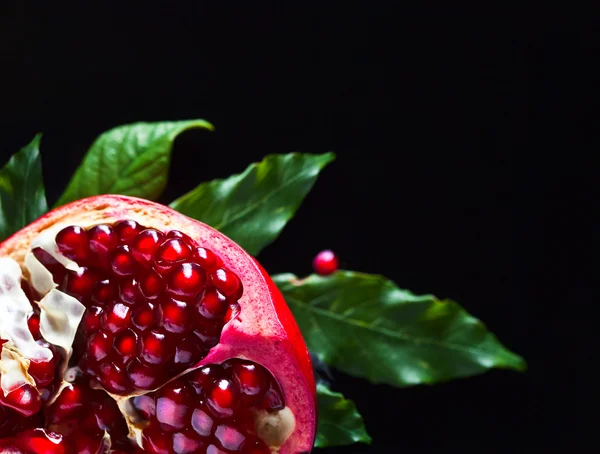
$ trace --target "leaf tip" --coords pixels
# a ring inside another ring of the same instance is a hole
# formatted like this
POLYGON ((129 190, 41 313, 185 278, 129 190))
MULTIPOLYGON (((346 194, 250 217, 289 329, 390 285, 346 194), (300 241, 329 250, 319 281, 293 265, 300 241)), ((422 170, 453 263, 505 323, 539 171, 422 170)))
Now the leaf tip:
POLYGON ((43 133, 41 132, 37 132, 34 137, 32 141, 32 143, 33 143, 39 146, 40 143, 43 136, 43 133))
POLYGON ((335 152, 331 151, 329 151, 325 153, 324 152, 323 156, 325 159, 325 165, 326 165, 336 160, 337 156, 335 152))
POLYGON ((200 119, 195 122, 194 126, 204 128, 212 132, 214 132, 216 128, 215 127, 213 124, 205 120, 200 119))
POLYGON ((522 373, 527 371, 528 369, 528 364, 526 360, 521 356, 515 353, 512 353, 513 359, 511 366, 513 369, 517 371, 522 373))

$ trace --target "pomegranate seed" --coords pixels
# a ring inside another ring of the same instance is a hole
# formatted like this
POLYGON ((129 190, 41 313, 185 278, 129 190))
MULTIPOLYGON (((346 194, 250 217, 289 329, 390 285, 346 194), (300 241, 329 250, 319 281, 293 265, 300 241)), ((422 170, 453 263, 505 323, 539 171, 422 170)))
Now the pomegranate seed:
POLYGON ((166 238, 176 238, 184 240, 187 244, 191 246, 195 246, 196 244, 194 240, 188 235, 178 230, 171 230, 166 233, 166 238))
POLYGON ((192 336, 183 339, 177 343, 174 361, 175 365, 181 365, 186 366, 194 363, 200 359, 202 353, 201 348, 196 338, 192 336))
POLYGON ((41 413, 28 417, 22 415, 9 408, 0 405, 0 447, 5 448, 8 447, 2 444, 2 443, 7 441, 7 438, 25 429, 32 427, 40 427, 42 424, 41 417, 41 413))
POLYGON ((212 364, 213 365, 208 365, 190 372, 189 379, 190 382, 196 391, 199 395, 203 393, 205 387, 217 379, 223 377, 224 373, 223 369, 220 365, 212 364))
POLYGON ((91 433, 79 434, 75 437, 72 438, 72 447, 77 454, 91 454, 98 453, 103 446, 103 432, 98 431, 91 433))
POLYGON ((105 329, 113 333, 115 333, 129 326, 131 317, 131 308, 123 303, 116 303, 104 313, 101 322, 101 326, 105 329))
POLYGON ((163 292, 165 288, 165 284, 163 279, 161 275, 151 268, 148 272, 143 275, 139 282, 139 288, 143 296, 148 299, 155 299, 163 292))
POLYGON ((145 302, 137 305, 133 308, 132 317, 133 325, 140 330, 145 330, 154 327, 157 319, 155 307, 153 303, 149 302, 145 302))
POLYGON ((144 228, 135 221, 131 220, 124 220, 116 223, 114 227, 115 232, 120 242, 126 244, 130 244, 135 238, 144 228))
POLYGON ((196 408, 192 414, 191 423, 193 428, 200 436, 207 437, 211 434, 214 422, 212 417, 207 414, 206 412, 199 408, 196 408))
POLYGON ((120 332, 115 338, 113 344, 116 351, 121 357, 123 363, 128 362, 137 352, 137 347, 138 337, 136 333, 130 329, 125 330, 120 332))
POLYGON ((158 393, 156 404, 156 418, 163 430, 171 432, 185 428, 189 422, 191 415, 191 409, 188 405, 190 402, 192 395, 180 380, 176 380, 164 386, 158 393))
POLYGON ((97 281, 98 281, 98 275, 86 267, 79 267, 77 271, 67 271, 66 277, 61 290, 82 302, 90 297, 97 281))
POLYGON ((230 297, 236 300, 240 298, 243 292, 242 284, 238 276, 234 273, 223 268, 218 268, 215 272, 211 273, 211 280, 214 286, 223 294, 227 297, 230 297))
POLYGON ((87 344, 88 345, 87 350, 89 357, 95 361, 99 362, 106 358, 111 351, 112 343, 112 338, 105 333, 100 331, 90 337, 87 344))
POLYGON ((197 247, 194 252, 194 257, 197 262, 209 273, 216 271, 221 265, 220 259, 211 251, 203 247, 197 247))
POLYGON ((81 264, 87 260, 89 252, 89 247, 87 233, 82 227, 76 226, 70 226, 61 230, 56 236, 55 240, 59 250, 64 256, 72 260, 81 264))
POLYGON ((213 412, 217 417, 231 417, 238 403, 238 391, 234 383, 228 379, 220 379, 215 382, 213 387, 207 400, 207 403, 213 412))
POLYGON ((122 246, 117 247, 112 256, 111 263, 112 272, 118 276, 131 276, 135 274, 136 270, 136 262, 131 254, 129 246, 125 245, 120 245, 122 246))
POLYGON ((34 339, 37 340, 41 339, 40 324, 40 317, 39 313, 31 312, 28 316, 27 321, 28 327, 34 339))
POLYGON ((164 435, 160 428, 161 427, 151 425, 143 431, 142 442, 143 449, 155 454, 172 454, 172 440, 168 437, 164 435))
POLYGON ((199 296, 197 302, 197 309, 199 314, 204 318, 209 320, 220 319, 224 317, 229 307, 226 297, 214 288, 210 288, 199 296))
POLYGON ((172 238, 176 238, 183 239, 185 234, 182 232, 178 230, 171 230, 166 233, 165 238, 169 239, 172 238))
POLYGON ((224 448, 230 450, 236 451, 240 448, 245 440, 245 436, 233 427, 224 425, 219 425, 215 432, 215 436, 219 441, 224 448))
POLYGON ((207 449, 206 454, 230 454, 220 449, 216 446, 212 444, 210 445, 209 445, 207 449))
POLYGON ((108 256, 118 246, 118 238, 112 227, 104 224, 100 224, 93 227, 87 232, 89 244, 90 259, 98 262, 103 268, 108 262, 108 256))
POLYGON ((101 320, 102 316, 104 312, 103 309, 97 306, 91 306, 86 310, 83 321, 83 328, 84 332, 89 333, 96 332, 100 328, 101 320))
POLYGON ((155 403, 155 399, 147 395, 141 395, 133 398, 132 405, 145 419, 149 419, 155 415, 155 409, 156 411, 155 403))
POLYGON ((96 427, 103 431, 111 431, 116 428, 122 420, 122 415, 116 402, 104 393, 100 392, 96 394, 95 398, 92 402, 92 406, 96 422, 95 427, 96 427))
POLYGON ((199 324, 198 328, 193 332, 201 341, 204 346, 209 349, 213 347, 219 343, 220 337, 221 332, 223 327, 223 323, 217 322, 212 324, 210 321, 205 324, 199 324))
POLYGON ((192 320, 190 308, 187 303, 170 298, 167 297, 162 301, 160 305, 162 316, 162 326, 168 331, 174 333, 182 333, 191 329, 192 324, 192 320))
POLYGON ((187 259, 192 256, 192 250, 189 245, 185 243, 182 239, 176 238, 172 238, 162 243, 155 253, 155 262, 160 265, 167 265, 186 260, 187 259))
POLYGON ((338 269, 338 259, 334 252, 328 249, 322 251, 317 254, 313 261, 313 268, 318 275, 325 276, 332 274, 338 269))
POLYGON ((139 285, 138 281, 134 278, 129 278, 120 283, 119 289, 119 296, 121 301, 129 305, 133 305, 142 301, 143 300, 143 296, 139 289, 139 285))
POLYGON ((234 303, 230 304, 228 309, 223 319, 224 323, 228 323, 230 321, 234 319, 239 315, 240 311, 240 307, 238 303, 234 303))
POLYGON ((149 265, 159 245, 162 241, 164 237, 162 233, 154 229, 146 229, 139 233, 132 242, 131 249, 132 254, 135 259, 136 260, 143 265, 149 265))
POLYGON ((103 279, 105 280, 98 281, 95 286, 92 295, 92 301, 93 301, 101 306, 103 306, 113 301, 117 293, 117 287, 115 283, 107 279, 103 279))
POLYGON ((269 382, 267 373, 263 367, 252 363, 245 363, 235 362, 232 367, 232 377, 239 387, 243 403, 247 406, 256 404, 261 401, 267 389, 269 382))
POLYGON ((205 442, 201 439, 196 436, 192 431, 186 431, 173 434, 173 452, 176 454, 191 454, 199 452, 205 447, 205 442))
POLYGON ((267 391, 263 400, 262 407, 268 411, 277 411, 282 409, 285 407, 281 393, 272 383, 267 391))
POLYGON ((48 361, 39 361, 31 360, 29 365, 28 372, 34 379, 38 388, 42 388, 48 386, 53 381, 54 377, 55 361, 54 357, 48 361))
POLYGON ((84 404, 86 400, 85 392, 85 388, 72 384, 70 384, 65 387, 52 405, 48 409, 48 417, 50 422, 54 424, 62 421, 66 421, 69 418, 78 416, 79 412, 84 408, 84 404))
POLYGON ((125 371, 115 364, 109 362, 100 363, 99 370, 99 377, 102 381, 103 387, 109 392, 117 394, 123 394, 131 390, 131 385, 125 372, 125 371))
POLYGON ((179 298, 188 300, 197 296, 203 289, 206 282, 206 275, 203 269, 196 263, 182 263, 176 266, 175 266, 169 277, 167 288, 168 292, 179 298))
POLYGON ((27 452, 30 452, 38 454, 66 454, 65 446, 62 435, 43 429, 34 429, 23 434, 20 434, 18 438, 20 446, 27 452))
POLYGON ((25 416, 31 416, 40 411, 41 407, 41 397, 37 390, 29 384, 26 384, 5 395, 0 391, 0 404, 10 408, 25 416))
POLYGON ((139 389, 147 390, 156 388, 157 384, 164 379, 163 369, 161 368, 152 367, 142 363, 139 359, 134 359, 129 365, 127 369, 128 376, 133 384, 139 389))
POLYGON ((149 364, 156 365, 164 364, 174 356, 174 346, 171 339, 167 338, 165 334, 155 331, 150 331, 145 333, 142 339, 143 345, 141 356, 144 361, 149 364))

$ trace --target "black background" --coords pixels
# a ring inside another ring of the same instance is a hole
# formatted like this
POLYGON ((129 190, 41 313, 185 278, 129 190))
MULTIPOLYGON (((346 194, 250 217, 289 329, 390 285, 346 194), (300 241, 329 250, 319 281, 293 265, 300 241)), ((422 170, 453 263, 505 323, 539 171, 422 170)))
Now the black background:
MULTIPOLYGON (((101 7, 4 6, 0 24, 1 118, 1 163, 38 133, 43 131, 42 152, 47 194, 53 204, 93 139, 107 128, 128 122, 204 118, 215 124, 216 133, 188 132, 176 141, 170 183, 162 201, 168 202, 200 182, 237 173, 269 153, 336 151, 338 159, 324 171, 300 210, 276 242, 259 256, 269 272, 309 273, 313 254, 328 246, 340 254, 343 268, 384 274, 406 289, 456 299, 489 326, 508 347, 528 358, 531 369, 525 374, 495 370, 481 376, 440 385, 397 390, 336 374, 335 388, 355 400, 375 441, 371 447, 357 445, 327 453, 369 453, 455 451, 476 448, 484 452, 516 452, 534 447, 548 451, 577 443, 576 376, 567 372, 560 385, 553 385, 540 369, 559 357, 565 371, 578 360, 568 352, 576 342, 565 333, 573 328, 561 326, 566 339, 551 351, 530 332, 528 319, 535 296, 517 287, 516 276, 534 274, 526 246, 539 239, 537 219, 531 215, 514 226, 516 200, 513 167, 520 167, 527 140, 528 113, 527 28, 518 12, 427 5, 402 7, 372 2, 287 6, 271 2, 234 2, 218 8, 211 2, 195 2, 193 7, 123 5, 126 2, 103 2, 101 7), (557 416, 550 416, 562 405, 569 405, 557 416)), ((560 319, 546 314, 549 324, 560 319)))

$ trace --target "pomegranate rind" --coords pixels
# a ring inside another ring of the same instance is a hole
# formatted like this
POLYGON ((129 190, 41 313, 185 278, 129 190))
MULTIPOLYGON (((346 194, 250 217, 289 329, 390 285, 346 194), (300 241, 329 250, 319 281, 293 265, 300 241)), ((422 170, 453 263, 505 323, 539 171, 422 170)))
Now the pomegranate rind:
POLYGON ((78 225, 85 227, 102 223, 112 223, 125 219, 132 219, 143 225, 166 231, 174 229, 184 232, 195 240, 199 246, 209 248, 222 258, 224 266, 238 275, 243 284, 244 292, 239 302, 241 309, 240 314, 225 325, 218 345, 213 348, 201 364, 219 363, 232 358, 243 358, 263 365, 279 382, 287 407, 294 416, 295 426, 291 434, 281 445, 272 448, 282 454, 311 451, 316 433, 316 390, 312 366, 308 350, 292 314, 280 292, 260 264, 233 241, 209 226, 179 213, 163 205, 137 198, 119 195, 103 195, 80 200, 55 209, 10 237, 0 244, 0 257, 11 257, 23 267, 26 254, 31 250, 32 242, 46 231, 61 225, 78 225))

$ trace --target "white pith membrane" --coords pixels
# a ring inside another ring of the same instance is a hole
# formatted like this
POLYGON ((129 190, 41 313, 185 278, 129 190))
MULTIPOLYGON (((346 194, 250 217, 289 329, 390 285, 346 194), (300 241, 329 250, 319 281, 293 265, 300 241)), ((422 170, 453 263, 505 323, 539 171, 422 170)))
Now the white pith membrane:
MULTIPOLYGON (((42 297, 38 303, 40 310, 40 332, 46 341, 60 347, 63 351, 65 360, 61 362, 57 371, 64 379, 46 405, 53 403, 65 387, 75 380, 79 372, 77 367, 66 368, 72 354, 75 336, 86 309, 78 300, 58 290, 51 273, 35 256, 31 251, 36 248, 41 248, 70 271, 77 271, 80 265, 61 254, 56 244, 56 234, 69 224, 55 224, 50 228, 46 229, 35 238, 24 258, 24 267, 30 284, 42 297)), ((272 412, 261 410, 254 411, 256 435, 263 440, 273 453, 277 453, 294 431, 296 424, 294 414, 287 406, 281 410, 272 412)), ((5 275, 12 279, 17 285, 8 284, 14 300, 20 304, 19 328, 16 332, 24 337, 29 336, 36 348, 49 351, 46 361, 52 357, 52 351, 37 344, 30 333, 27 323, 27 315, 34 310, 21 286, 22 273, 19 265, 14 259, 0 257, 0 318, 5 304, 3 298, 3 284, 5 275)), ((129 437, 142 447, 142 431, 148 425, 147 421, 142 420, 132 404, 134 397, 155 392, 162 387, 196 369, 204 366, 201 360, 199 363, 170 378, 163 384, 155 389, 134 391, 125 396, 113 394, 103 389, 99 383, 94 387, 105 391, 117 404, 126 421, 129 431, 129 437)), ((35 386, 35 381, 27 372, 30 359, 40 359, 36 357, 26 357, 19 348, 12 349, 11 337, 3 345, 0 367, 2 374, 2 390, 4 390, 5 374, 5 366, 9 376, 5 381, 15 380, 21 384, 11 387, 11 391, 26 383, 35 386)), ((106 452, 110 452, 110 435, 105 431, 104 442, 106 452)), ((2 328, 2 320, 0 319, 0 338, 7 339, 2 328)), ((232 319, 223 327, 222 334, 226 330, 232 319)), ((79 223, 84 228, 90 227, 79 223)))

